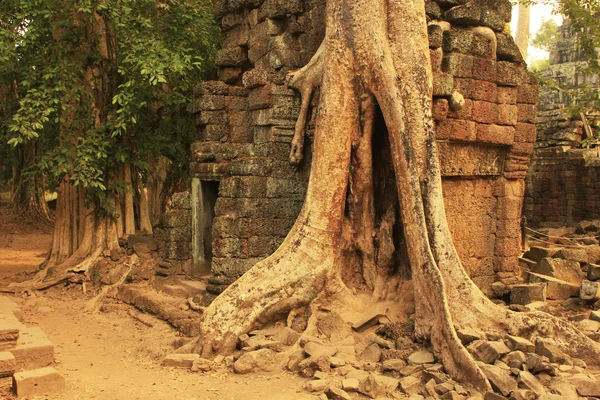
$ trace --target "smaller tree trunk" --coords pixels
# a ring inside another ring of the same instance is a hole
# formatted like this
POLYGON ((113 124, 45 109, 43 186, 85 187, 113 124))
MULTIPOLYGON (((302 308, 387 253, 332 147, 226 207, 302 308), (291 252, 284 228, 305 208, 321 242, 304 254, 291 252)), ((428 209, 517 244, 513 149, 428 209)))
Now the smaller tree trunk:
POLYGON ((525 4, 519 4, 518 9, 518 15, 516 35, 515 40, 518 47, 524 59, 527 60, 530 32, 530 6, 525 4))

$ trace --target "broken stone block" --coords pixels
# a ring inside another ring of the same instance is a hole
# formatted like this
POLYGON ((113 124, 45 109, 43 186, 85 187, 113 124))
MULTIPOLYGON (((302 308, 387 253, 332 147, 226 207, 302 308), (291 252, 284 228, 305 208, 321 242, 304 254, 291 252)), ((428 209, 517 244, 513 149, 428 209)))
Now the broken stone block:
POLYGON ((484 400, 503 400, 507 399, 505 397, 500 395, 493 392, 487 392, 484 397, 484 400))
POLYGON ((328 357, 324 356, 319 357, 310 357, 300 362, 298 365, 299 370, 301 375, 308 378, 313 377, 316 371, 330 372, 331 368, 330 369, 331 364, 328 357))
POLYGON ((23 372, 15 373, 13 376, 13 388, 19 398, 25 397, 44 396, 62 391, 66 387, 64 377, 57 371, 53 368, 49 367, 42 368, 23 372))
POLYGON ((583 280, 584 275, 581 269, 580 263, 576 261, 556 258, 544 258, 533 268, 531 272, 556 278, 576 285, 580 285, 582 278, 583 280))
POLYGON ((358 391, 360 383, 358 379, 354 378, 349 378, 342 380, 342 389, 346 391, 353 392, 354 392, 358 391))
POLYGON ((600 280, 600 265, 589 263, 588 266, 588 279, 591 281, 595 281, 600 280))
POLYGON ((314 392, 319 392, 327 390, 329 386, 329 382, 328 382, 324 380, 317 379, 317 380, 308 381, 304 386, 304 387, 307 391, 314 392))
POLYGON ((194 362, 200 358, 199 354, 171 354, 166 356, 162 363, 162 365, 166 367, 185 368, 191 368, 194 362))
POLYGON ((491 365, 480 365, 481 369, 488 379, 494 389, 506 396, 510 395, 510 393, 517 389, 517 384, 515 380, 510 376, 510 372, 503 369, 499 367, 491 365))
POLYGON ((8 352, 0 352, 0 377, 8 377, 14 374, 16 367, 16 360, 12 353, 8 352))
POLYGON ((589 319, 593 321, 600 322, 600 311, 592 311, 591 313, 590 311, 589 319))
POLYGON ((529 390, 524 389, 520 389, 512 393, 509 399, 510 400, 536 400, 538 397, 535 393, 529 390))
POLYGON ((577 297, 579 294, 580 286, 572 283, 555 278, 531 272, 529 272, 529 283, 544 283, 546 286, 546 295, 548 299, 557 300, 566 300, 572 297, 577 297))
POLYGON ((3 323, 3 325, 0 329, 0 350, 6 350, 12 348, 16 346, 20 331, 19 324, 15 322, 16 323, 3 323))
POLYGON ((260 371, 269 372, 277 368, 277 353, 269 349, 259 349, 261 350, 252 351, 244 354, 234 363, 233 368, 234 372, 240 374, 246 374, 252 372, 258 372, 260 371))
POLYGON ((367 362, 375 362, 375 363, 380 361, 382 354, 381 348, 377 345, 378 344, 373 343, 365 349, 361 355, 361 360, 367 362))
POLYGON ((593 380, 588 378, 574 378, 571 382, 576 389, 578 394, 585 397, 600 397, 600 381, 593 380))
POLYGON ((407 359, 408 363, 411 365, 415 365, 430 364, 434 362, 434 357, 432 353, 428 351, 422 350, 414 353, 410 355, 407 359))
POLYGON ((300 334, 294 330, 288 327, 285 327, 277 332, 273 337, 273 340, 281 343, 286 346, 290 346, 294 344, 300 338, 300 334))
POLYGON ((535 302, 546 302, 546 294, 545 285, 541 284, 523 284, 521 285, 516 285, 512 288, 510 296, 510 300, 512 304, 516 304, 525 305, 535 302))
POLYGON ((518 386, 521 388, 533 391, 536 395, 540 396, 544 394, 546 391, 543 386, 539 381, 534 375, 527 371, 520 371, 518 379, 518 386))
POLYGON ((521 337, 508 335, 507 337, 508 341, 508 345, 514 352, 519 351, 524 353, 535 352, 535 345, 530 341, 526 339, 521 337))
POLYGON ((547 357, 551 362, 559 362, 565 359, 566 355, 555 345, 541 338, 537 338, 536 342, 535 353, 541 356, 547 357))
POLYGON ((319 357, 323 356, 328 357, 335 355, 337 352, 337 348, 332 346, 328 346, 314 342, 307 342, 304 347, 304 351, 311 357, 319 357))
POLYGON ((559 249, 555 248, 549 248, 534 246, 532 246, 525 255, 525 257, 536 262, 538 262, 545 258, 553 256, 559 249))
POLYGON ((476 340, 482 339, 482 335, 476 331, 470 328, 463 328, 465 329, 461 329, 457 330, 457 334, 463 345, 467 345, 476 340))
MULTIPOLYGON (((501 355, 497 349, 488 341, 479 340, 474 342, 469 345, 467 349, 473 356, 475 360, 483 362, 487 364, 493 364, 501 355)), ((507 352, 503 354, 506 354, 511 351, 507 348, 506 347, 507 352)))
POLYGON ((412 376, 407 376, 400 380, 400 386, 402 390, 406 393, 410 395, 415 394, 420 394, 424 386, 419 378, 412 376))
POLYGON ((587 301, 600 300, 600 282, 582 281, 580 288, 580 298, 587 301))
POLYGON ((383 362, 383 370, 386 371, 399 371, 406 367, 406 363, 404 360, 400 359, 388 359, 383 362))
POLYGON ((325 392, 328 398, 328 399, 333 400, 352 400, 352 399, 348 393, 342 389, 338 388, 334 386, 330 386, 325 392))
POLYGON ((194 372, 207 372, 212 370, 215 368, 215 364, 213 361, 201 358, 197 358, 199 359, 194 360, 191 367, 191 371, 194 372))
POLYGON ((287 366, 288 369, 293 372, 297 372, 299 369, 299 364, 306 358, 303 350, 297 350, 292 353, 289 358, 287 366))
POLYGON ((370 374, 366 380, 359 385, 359 392, 373 398, 376 398, 382 396, 386 396, 390 394, 396 390, 400 384, 399 380, 394 378, 382 375, 376 374, 370 374))

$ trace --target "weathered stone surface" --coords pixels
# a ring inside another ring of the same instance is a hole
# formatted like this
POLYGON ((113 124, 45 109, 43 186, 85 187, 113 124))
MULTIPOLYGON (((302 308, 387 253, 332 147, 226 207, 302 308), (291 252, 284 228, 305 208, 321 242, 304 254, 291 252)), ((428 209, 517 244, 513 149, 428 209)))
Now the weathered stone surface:
POLYGON ((48 396, 63 391, 66 387, 64 377, 53 368, 47 367, 29 371, 14 373, 13 380, 13 388, 19 398, 30 398, 36 396, 48 396))
POLYGON ((478 340, 470 344, 467 348, 476 360, 483 362, 487 364, 492 364, 504 354, 509 354, 507 353, 511 351, 503 343, 497 342, 491 342, 482 340, 478 340))
POLYGON ((329 400, 353 400, 350 396, 345 390, 338 388, 334 386, 329 386, 327 390, 325 392, 329 400))
POLYGON ((600 282, 582 281, 580 288, 580 298, 584 300, 596 300, 600 299, 600 282))

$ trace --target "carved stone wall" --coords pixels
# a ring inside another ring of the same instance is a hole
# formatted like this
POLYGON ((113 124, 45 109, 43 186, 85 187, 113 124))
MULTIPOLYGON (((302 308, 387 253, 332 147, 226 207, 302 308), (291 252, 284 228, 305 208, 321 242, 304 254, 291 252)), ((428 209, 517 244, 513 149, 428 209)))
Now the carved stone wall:
MULTIPOLYGON (((277 248, 294 222, 303 201, 310 164, 315 111, 311 112, 305 158, 300 167, 292 167, 287 160, 295 122, 299 109, 299 95, 285 86, 286 73, 307 63, 318 47, 324 35, 324 0, 221 0, 217 8, 224 42, 217 58, 219 80, 202 84, 197 89, 198 99, 188 108, 197 124, 197 141, 193 147, 194 160, 192 170, 196 179, 207 181, 220 181, 213 228, 213 273, 238 276, 277 248)), ((496 279, 514 283, 519 252, 520 220, 527 168, 535 139, 535 120, 538 91, 535 79, 526 73, 522 58, 514 42, 504 29, 512 14, 509 0, 441 1, 426 1, 429 21, 430 48, 434 79, 434 114, 440 146, 447 214, 456 244, 467 268, 479 286, 487 290, 496 279), (460 111, 453 111, 450 100, 455 91, 465 97, 465 105, 460 111)))

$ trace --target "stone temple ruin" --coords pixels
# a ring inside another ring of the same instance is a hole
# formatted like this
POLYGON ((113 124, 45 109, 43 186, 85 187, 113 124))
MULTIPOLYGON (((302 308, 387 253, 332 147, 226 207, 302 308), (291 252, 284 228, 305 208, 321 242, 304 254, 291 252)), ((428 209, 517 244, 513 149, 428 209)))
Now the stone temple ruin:
MULTIPOLYGON (((298 167, 289 164, 290 144, 299 110, 300 95, 285 85, 287 73, 306 64, 317 49, 324 35, 325 2, 321 0, 272 0, 236 1, 218 1, 217 14, 222 34, 222 49, 217 53, 218 80, 205 82, 197 88, 197 99, 188 107, 197 128, 197 139, 193 146, 191 210, 176 210, 177 215, 192 219, 191 249, 185 242, 171 241, 171 248, 183 247, 180 258, 191 258, 193 273, 211 272, 224 277, 219 283, 229 283, 277 248, 293 224, 303 202, 310 166, 310 155, 318 95, 313 96, 304 160, 298 167)), ((526 174, 536 135, 535 123, 538 88, 536 79, 526 71, 524 62, 512 38, 503 29, 512 16, 509 0, 464 2, 441 0, 426 2, 428 20, 441 22, 429 25, 430 48, 434 77, 434 113, 441 156, 447 214, 457 248, 473 280, 487 292, 495 281, 513 284, 521 248, 520 226, 526 174), (459 111, 452 110, 452 96, 456 91, 465 97, 465 106, 459 111)))
MULTIPOLYGON (((600 186, 600 159, 597 149, 582 148, 582 140, 592 135, 592 131, 598 129, 598 116, 593 114, 582 114, 579 109, 575 108, 573 99, 568 90, 557 90, 546 87, 541 91, 537 125, 538 135, 527 181, 527 192, 524 211, 528 223, 535 228, 543 225, 557 227, 575 224, 583 220, 600 218, 600 197, 598 193, 600 186)), ((593 92, 585 92, 581 89, 585 87, 597 90, 600 81, 597 75, 586 73, 582 70, 587 64, 587 55, 577 46, 577 35, 573 33, 570 25, 567 20, 559 30, 559 39, 550 52, 550 66, 542 70, 543 77, 554 81, 562 87, 573 90, 578 89, 578 103, 586 106, 586 95, 593 92)))

